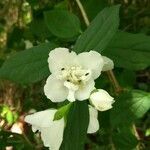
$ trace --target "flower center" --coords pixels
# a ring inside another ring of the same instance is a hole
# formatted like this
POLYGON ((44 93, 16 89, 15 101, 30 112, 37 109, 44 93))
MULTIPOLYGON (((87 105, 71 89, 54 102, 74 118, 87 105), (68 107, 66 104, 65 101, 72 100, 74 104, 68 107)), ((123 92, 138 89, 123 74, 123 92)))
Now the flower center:
POLYGON ((69 92, 68 97, 67 96, 68 100, 72 101, 75 101, 75 96, 74 98, 75 91, 76 91, 80 88, 86 85, 86 83, 91 77, 91 70, 88 69, 84 69, 80 66, 72 66, 74 67, 61 68, 61 74, 59 75, 59 79, 64 81, 64 86, 68 88, 69 92))

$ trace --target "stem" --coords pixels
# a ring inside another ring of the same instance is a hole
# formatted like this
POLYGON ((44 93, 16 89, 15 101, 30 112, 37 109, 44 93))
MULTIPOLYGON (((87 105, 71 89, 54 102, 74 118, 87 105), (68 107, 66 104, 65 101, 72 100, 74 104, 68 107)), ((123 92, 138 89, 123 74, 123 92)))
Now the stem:
POLYGON ((120 93, 123 89, 122 88, 119 84, 112 70, 108 70, 110 71, 107 71, 107 74, 110 80, 113 85, 116 92, 116 93, 120 93))
MULTIPOLYGON (((133 129, 134 135, 136 136, 137 140, 140 140, 140 137, 136 129, 136 127, 134 123, 132 127, 133 129)), ((136 147, 136 150, 140 150, 140 145, 139 143, 136 147)))
POLYGON ((85 22, 86 26, 89 26, 90 23, 88 17, 82 4, 80 1, 81 0, 75 0, 81 12, 83 18, 85 22))

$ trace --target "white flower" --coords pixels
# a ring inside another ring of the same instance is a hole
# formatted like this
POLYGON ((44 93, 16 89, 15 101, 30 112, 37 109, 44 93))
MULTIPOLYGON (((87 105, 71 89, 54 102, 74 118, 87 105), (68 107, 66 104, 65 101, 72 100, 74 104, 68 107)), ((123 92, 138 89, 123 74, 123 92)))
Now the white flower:
POLYGON ((114 98, 109 95, 108 92, 102 89, 98 89, 97 91, 92 93, 90 96, 90 101, 93 106, 98 110, 101 111, 105 111, 112 108, 112 104, 114 103, 114 98))
POLYGON ((49 109, 51 110, 47 110, 35 113, 31 115, 26 116, 25 119, 26 122, 31 124, 33 132, 36 132, 37 130, 41 132, 41 137, 44 144, 44 146, 45 146, 50 148, 50 150, 59 150, 59 148, 61 144, 63 139, 63 135, 65 124, 64 119, 53 121, 54 117, 54 115, 57 110, 53 109, 49 109))
MULTIPOLYGON (((35 113, 31 115, 26 116, 25 119, 26 122, 32 125, 32 128, 33 132, 36 132, 37 130, 41 132, 41 137, 43 141, 44 145, 44 146, 49 147, 50 150, 59 150, 60 147, 63 140, 63 134, 65 126, 65 122, 63 117, 62 119, 53 121, 55 112, 58 110, 54 109, 50 109, 48 110, 47 110, 35 113)), ((92 106, 89 106, 89 120, 88 133, 94 133, 99 129, 99 125, 97 117, 98 115, 97 109, 96 111, 92 106)))
POLYGON ((49 53, 49 56, 48 61, 50 72, 52 73, 48 78, 44 87, 44 92, 48 99, 49 98, 51 101, 56 102, 61 102, 67 99, 72 102, 76 100, 76 99, 81 101, 89 98, 91 92, 92 90, 93 92, 95 83, 94 80, 100 76, 102 69, 104 65, 103 57, 97 52, 96 51, 84 52, 77 55, 74 51, 70 52, 67 48, 57 48, 53 50, 49 53))

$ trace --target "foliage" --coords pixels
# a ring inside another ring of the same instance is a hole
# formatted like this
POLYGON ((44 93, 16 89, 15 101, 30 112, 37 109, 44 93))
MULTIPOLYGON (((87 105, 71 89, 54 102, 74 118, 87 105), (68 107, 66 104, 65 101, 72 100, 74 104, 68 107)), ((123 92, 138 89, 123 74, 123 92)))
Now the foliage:
POLYGON ((43 146, 38 136, 34 136, 30 129, 24 130, 24 134, 18 134, 8 131, 15 122, 22 122, 25 128, 25 124, 22 118, 28 113, 36 110, 40 110, 54 107, 59 108, 55 115, 54 120, 58 120, 65 116, 66 124, 63 141, 60 150, 74 150, 93 149, 91 150, 108 149, 117 150, 148 149, 149 144, 148 140, 149 136, 149 124, 150 93, 148 92, 150 88, 148 84, 149 77, 150 55, 150 36, 149 38, 150 20, 148 10, 150 10, 150 1, 130 3, 132 1, 126 2, 124 0, 111 2, 108 0, 89 0, 81 1, 90 20, 92 20, 87 29, 76 1, 67 0, 49 1, 45 0, 41 1, 28 0, 19 2, 19 0, 7 2, 6 0, 1 0, 0 5, 1 10, 0 13, 0 77, 2 79, 0 83, 0 90, 8 95, 11 93, 13 96, 11 103, 7 95, 0 99, 0 122, 3 121, 4 123, 0 128, 0 149, 5 149, 6 146, 13 146, 15 150, 32 149, 43 149, 43 146), (49 52, 56 47, 68 47, 78 53, 86 51, 95 50, 102 54, 111 58, 114 62, 115 66, 114 73, 121 86, 121 92, 117 93, 113 88, 107 76, 103 73, 96 82, 96 88, 100 88, 107 89, 115 99, 115 103, 110 111, 103 112, 99 112, 100 130, 95 135, 87 136, 87 130, 89 119, 88 105, 86 101, 81 102, 77 101, 70 104, 63 103, 59 104, 53 104, 43 96, 43 84, 45 80, 50 74, 47 61, 49 52), (9 89, 4 86, 4 80, 8 80, 15 85, 17 90, 12 94, 9 89))

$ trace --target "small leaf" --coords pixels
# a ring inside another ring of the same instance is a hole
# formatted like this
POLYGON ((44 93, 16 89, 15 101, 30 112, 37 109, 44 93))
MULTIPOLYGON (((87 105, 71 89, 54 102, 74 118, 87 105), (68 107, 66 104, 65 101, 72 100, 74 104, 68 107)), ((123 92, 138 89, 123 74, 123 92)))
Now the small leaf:
POLYGON ((73 14, 68 11, 64 10, 59 10, 55 9, 57 10, 48 11, 44 12, 44 14, 45 22, 50 32, 54 34, 56 36, 62 38, 71 38, 79 34, 81 30, 80 27, 80 22, 78 18, 73 14))
POLYGON ((1 108, 1 112, 0 113, 2 114, 0 114, 2 117, 6 117, 5 116, 9 110, 9 107, 5 105, 2 105, 1 108))
POLYGON ((111 123, 113 126, 120 125, 130 124, 136 120, 137 119, 142 117, 150 108, 150 94, 146 92, 138 90, 130 90, 132 91, 127 91, 120 95, 119 97, 114 104, 114 106, 112 110, 110 115, 111 123))
POLYGON ((146 136, 148 136, 146 137, 150 136, 150 128, 146 130, 145 135, 146 136))
POLYGON ((136 149, 136 147, 138 143, 138 141, 134 134, 132 132, 130 128, 128 127, 124 127, 123 129, 119 129, 121 130, 117 133, 113 133, 113 138, 112 138, 116 149, 119 150, 133 150, 135 147, 136 149))
POLYGON ((62 145, 61 146, 60 150, 84 150, 84 146, 87 133, 87 130, 89 122, 89 111, 88 106, 86 102, 87 101, 78 101, 74 102, 70 109, 70 110, 67 117, 67 123, 64 134, 63 141, 62 145))
POLYGON ((132 70, 125 69, 121 72, 119 69, 117 78, 121 86, 128 89, 131 88, 133 88, 136 82, 136 73, 132 70))
POLYGON ((9 110, 6 114, 6 119, 9 125, 10 123, 10 125, 13 124, 14 120, 13 113, 10 111, 9 110))
POLYGON ((32 30, 30 32, 34 33, 32 34, 39 38, 41 39, 45 39, 52 36, 52 35, 48 29, 44 22, 44 19, 38 19, 34 20, 32 23, 31 21, 30 28, 28 29, 32 30))
POLYGON ((106 50, 104 50, 102 54, 107 56, 111 58, 114 62, 115 66, 135 70, 145 69, 146 67, 150 66, 150 36, 147 36, 143 34, 133 34, 125 32, 118 32, 115 36, 111 43, 108 46, 106 50))
POLYGON ((72 104, 73 103, 70 103, 58 109, 54 116, 54 120, 58 120, 64 117, 66 117, 69 111, 72 104))
POLYGON ((6 60, 2 67, 0 69, 0 76, 1 78, 11 80, 18 83, 22 84, 33 83, 41 80, 48 76, 50 73, 48 67, 47 58, 48 60, 48 54, 50 51, 51 50, 56 47, 55 44, 51 43, 45 43, 38 46, 36 46, 27 50, 22 51, 17 53, 13 56, 6 60))
POLYGON ((80 52, 92 50, 96 50, 100 52, 105 49, 108 44, 113 37, 117 30, 118 30, 119 22, 119 11, 120 5, 116 5, 118 6, 108 7, 106 8, 101 11, 91 23, 90 25, 85 32, 80 35, 74 47, 74 49, 75 51, 80 52))
POLYGON ((17 112, 13 112, 14 123, 15 122, 16 122, 19 117, 19 116, 17 112))

